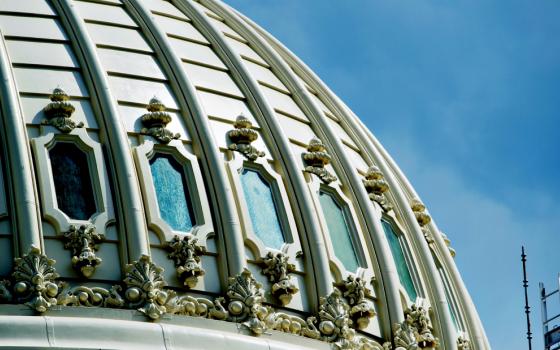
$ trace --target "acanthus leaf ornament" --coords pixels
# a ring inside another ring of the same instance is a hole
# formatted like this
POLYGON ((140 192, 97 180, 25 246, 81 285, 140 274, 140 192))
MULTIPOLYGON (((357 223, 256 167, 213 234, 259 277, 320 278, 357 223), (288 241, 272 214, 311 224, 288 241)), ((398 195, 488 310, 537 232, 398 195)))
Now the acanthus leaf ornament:
POLYGON ((68 231, 64 233, 65 243, 64 247, 71 250, 72 254, 72 266, 86 278, 90 278, 94 273, 96 268, 103 260, 94 254, 98 249, 98 243, 104 239, 104 235, 97 232, 95 226, 91 224, 84 225, 71 225, 68 231))
POLYGON ((253 129, 252 122, 242 114, 235 119, 234 128, 226 133, 232 143, 227 148, 233 151, 236 151, 244 155, 248 160, 254 161, 260 157, 264 157, 266 154, 250 144, 258 139, 258 132, 253 129))
POLYGON ((134 308, 143 313, 153 320, 159 319, 166 311, 165 305, 168 299, 168 293, 163 289, 166 284, 162 275, 163 269, 152 262, 150 257, 146 255, 142 255, 139 260, 131 264, 126 264, 124 282, 127 288, 124 295, 129 307, 134 308))
POLYGON ((369 198, 373 201, 377 202, 385 212, 391 211, 392 206, 387 199, 385 195, 389 188, 388 184, 384 178, 383 174, 377 166, 373 165, 367 169, 363 183, 365 188, 368 193, 369 198))
POLYGON ((263 269, 262 273, 267 276, 269 281, 272 283, 271 292, 272 296, 280 301, 280 303, 284 306, 289 304, 294 294, 296 294, 299 290, 291 279, 289 274, 295 271, 295 266, 288 262, 288 256, 282 253, 275 253, 269 252, 262 260, 263 269))
POLYGON ((404 312, 405 318, 403 322, 393 325, 393 331, 394 343, 396 346, 396 350, 413 350, 422 349, 433 350, 439 348, 439 339, 433 335, 426 309, 424 307, 414 304, 404 312))
POLYGON ((155 95, 149 102, 146 108, 149 112, 141 116, 141 120, 144 127, 141 130, 141 134, 152 136, 159 141, 166 144, 176 139, 180 139, 180 134, 171 132, 171 131, 165 127, 172 121, 171 115, 165 111, 165 106, 155 95))
POLYGON ((460 335, 457 339, 457 346, 458 350, 471 350, 470 341, 466 339, 464 335, 460 335))
POLYGON ((71 118, 76 108, 69 102, 69 97, 65 91, 61 88, 57 86, 49 97, 51 101, 48 105, 43 108, 43 111, 47 119, 43 120, 41 124, 53 126, 65 133, 69 133, 76 128, 83 128, 84 126, 83 122, 77 122, 71 118))
POLYGON ((227 297, 227 307, 229 314, 229 320, 236 322, 241 322, 255 335, 261 335, 267 328, 264 321, 269 312, 267 308, 262 305, 264 301, 264 296, 262 286, 253 276, 249 270, 245 268, 242 272, 234 277, 230 277, 228 282, 227 297))
POLYGON ((371 318, 375 316, 376 314, 373 308, 373 304, 365 298, 371 296, 371 291, 366 286, 366 282, 362 279, 358 277, 348 276, 348 278, 342 282, 335 285, 343 292, 343 296, 350 307, 349 314, 355 328, 361 330, 367 328, 371 318))
POLYGON ((427 225, 431 222, 431 217, 425 212, 426 208, 424 204, 418 199, 414 197, 410 203, 411 208, 422 231, 428 244, 431 244, 435 241, 427 225))
POLYGON ((307 152, 303 152, 303 159, 307 165, 304 169, 304 171, 314 174, 327 184, 337 180, 336 176, 333 175, 324 167, 331 162, 331 156, 327 153, 324 145, 320 139, 314 136, 309 143, 307 148, 307 152))
POLYGON ((59 276, 54 268, 55 260, 49 259, 46 255, 42 254, 38 247, 32 246, 29 252, 20 258, 16 258, 14 270, 12 277, 14 282, 13 287, 13 297, 17 303, 24 303, 32 309, 39 313, 43 313, 53 306, 57 304, 57 297, 59 290, 56 280, 59 276))
POLYGON ((206 252, 205 248, 197 244, 197 239, 189 234, 181 238, 182 237, 176 234, 171 241, 167 243, 167 247, 170 252, 167 256, 174 261, 178 279, 188 288, 194 288, 198 282, 198 278, 203 276, 205 273, 200 264, 201 260, 200 256, 206 252))

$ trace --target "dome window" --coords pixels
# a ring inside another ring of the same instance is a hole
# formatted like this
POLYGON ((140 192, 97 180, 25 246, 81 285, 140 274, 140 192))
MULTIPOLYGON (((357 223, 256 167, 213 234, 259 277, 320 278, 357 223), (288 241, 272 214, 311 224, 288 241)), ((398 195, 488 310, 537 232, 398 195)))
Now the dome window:
POLYGON ((401 240, 402 238, 395 231, 392 224, 382 219, 382 224, 397 270, 400 282, 407 294, 410 300, 414 302, 418 296, 405 256, 401 240))
POLYGON ((285 238, 280 219, 273 189, 271 183, 257 171, 252 169, 242 168, 240 175, 241 187, 242 187, 253 229, 256 236, 268 247, 280 250, 285 242, 285 238))
POLYGON ((359 266, 358 260, 352 238, 352 231, 347 211, 338 199, 331 193, 320 189, 319 194, 319 199, 330 237, 334 250, 335 255, 342 263, 348 271, 356 271, 359 266))
POLYGON ((72 219, 83 220, 88 220, 97 210, 95 202, 95 198, 92 187, 87 155, 74 144, 66 142, 58 142, 49 152, 51 163, 52 172, 58 208, 72 219))
POLYGON ((150 168, 160 214, 161 218, 175 231, 190 232, 193 228, 195 224, 195 217, 189 194, 184 172, 183 167, 173 156, 165 153, 156 153, 154 157, 150 159, 150 168))

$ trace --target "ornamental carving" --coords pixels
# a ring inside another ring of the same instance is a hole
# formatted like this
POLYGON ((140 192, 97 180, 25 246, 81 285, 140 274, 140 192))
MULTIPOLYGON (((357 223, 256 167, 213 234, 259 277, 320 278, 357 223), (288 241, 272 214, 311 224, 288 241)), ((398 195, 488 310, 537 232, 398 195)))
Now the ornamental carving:
POLYGON ((331 162, 331 157, 326 151, 326 149, 321 140, 313 136, 307 148, 307 152, 303 152, 303 158, 307 166, 304 169, 304 171, 314 174, 326 183, 328 184, 338 179, 333 175, 324 167, 331 162))
POLYGON ((69 231, 64 233, 65 244, 64 247, 72 251, 72 259, 71 259, 73 268, 86 278, 90 278, 94 273, 96 268, 103 260, 94 254, 98 249, 98 243, 104 239, 104 235, 97 232, 95 226, 90 224, 85 225, 71 225, 69 231))
POLYGON ((254 161, 260 157, 264 157, 265 153, 252 146, 251 143, 257 140, 259 135, 253 128, 251 121, 242 114, 235 119, 234 128, 226 133, 232 143, 228 147, 231 151, 236 151, 244 155, 248 160, 254 161))
POLYGON ((69 133, 76 128, 81 128, 85 125, 81 122, 77 122, 71 118, 76 108, 68 101, 69 97, 64 90, 57 86, 49 97, 51 101, 48 105, 43 108, 43 112, 47 118, 41 124, 54 126, 59 130, 65 133, 69 133))
POLYGON ((466 339, 463 335, 460 335, 457 340, 457 346, 458 350, 471 350, 470 341, 466 339))
POLYGON ((168 143, 173 140, 180 138, 180 134, 171 132, 171 131, 165 127, 172 121, 171 115, 165 111, 165 105, 158 99, 154 96, 149 102, 146 108, 149 112, 141 116, 141 121, 144 128, 141 129, 141 134, 152 136, 159 141, 163 143, 168 143))
POLYGON ((354 328, 361 330, 367 328, 371 318, 373 318, 376 314, 373 308, 373 304, 365 298, 367 297, 371 297, 371 293, 370 289, 366 287, 366 282, 362 279, 358 277, 349 276, 346 280, 336 285, 342 292, 350 308, 349 315, 352 321, 354 328))
POLYGON ((261 335, 266 329, 266 325, 264 321, 270 310, 262 305, 264 301, 264 296, 261 284, 254 278, 249 270, 245 268, 242 272, 234 277, 230 277, 228 282, 227 297, 227 306, 229 314, 228 320, 236 322, 240 322, 250 330, 255 335, 261 335))
POLYGON ((105 307, 120 308, 124 306, 124 300, 120 294, 122 288, 117 285, 112 286, 109 290, 101 287, 96 287, 76 286, 72 287, 67 283, 61 283, 62 290, 57 299, 57 304, 67 306, 105 307))
POLYGON ((129 307, 134 308, 143 313, 153 320, 159 319, 166 311, 165 305, 168 298, 168 293, 162 289, 167 285, 162 276, 163 268, 156 266, 148 255, 142 255, 139 260, 131 264, 127 264, 125 271, 125 276, 124 281, 126 288, 124 295, 129 307))
POLYGON ((373 165, 374 166, 369 167, 365 175, 363 182, 369 197, 373 201, 377 202, 381 207, 384 211, 388 212, 392 209, 392 205, 388 201, 384 193, 388 191, 389 187, 387 182, 385 180, 383 174, 377 166, 373 165))
POLYGON ((269 281, 272 283, 271 292, 272 296, 280 301, 281 305, 285 306, 289 304, 292 298, 299 290, 291 279, 289 274, 295 271, 295 266, 288 262, 288 256, 282 253, 275 253, 269 252, 262 260, 263 269, 262 273, 267 276, 269 281))
POLYGON ((405 319, 402 323, 394 324, 393 329, 394 344, 395 344, 397 350, 411 350, 424 349, 433 350, 438 348, 439 344, 439 340, 433 335, 427 312, 423 307, 413 304, 410 308, 405 311, 405 319))
POLYGON ((186 288, 194 288, 198 282, 198 278, 204 275, 206 273, 200 264, 201 260, 200 256, 206 252, 205 248, 197 244, 197 239, 190 235, 183 236, 182 239, 179 235, 175 235, 173 239, 169 242, 167 242, 167 248, 170 252, 167 257, 174 261, 178 278, 186 288))
POLYGON ((449 238, 448 238, 446 234, 440 231, 440 233, 446 246, 449 251, 450 255, 454 258, 456 256, 456 252, 454 248, 451 247, 451 242, 449 238))
POLYGON ((411 200, 410 206, 423 233, 428 244, 434 243, 434 238, 429 230, 427 225, 431 222, 431 217, 425 211, 426 209, 425 205, 418 199, 416 198, 411 200))
POLYGON ((60 291, 55 279, 59 277, 54 267, 55 260, 49 259, 46 255, 42 254, 37 247, 32 246, 29 253, 15 259, 15 265, 11 281, 5 280, 0 283, 0 301, 7 302, 23 303, 32 309, 39 313, 43 313, 53 306, 57 304, 57 296, 60 291))

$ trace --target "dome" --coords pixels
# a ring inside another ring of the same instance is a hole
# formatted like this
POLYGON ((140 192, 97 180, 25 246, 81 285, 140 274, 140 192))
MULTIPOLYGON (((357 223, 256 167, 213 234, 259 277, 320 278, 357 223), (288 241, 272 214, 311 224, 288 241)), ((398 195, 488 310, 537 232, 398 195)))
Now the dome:
POLYGON ((0 347, 66 348, 283 349, 490 349, 480 320, 453 260, 455 253, 402 172, 373 135, 306 65, 263 29, 219 0, 4 0, 0 2, 0 110, 2 123, 0 165, 0 347))

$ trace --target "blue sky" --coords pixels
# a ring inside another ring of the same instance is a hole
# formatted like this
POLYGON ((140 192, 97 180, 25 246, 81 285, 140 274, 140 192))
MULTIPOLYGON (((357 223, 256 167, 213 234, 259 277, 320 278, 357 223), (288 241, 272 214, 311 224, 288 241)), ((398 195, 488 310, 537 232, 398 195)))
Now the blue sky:
POLYGON ((260 24, 300 57, 354 110, 380 140, 410 179, 442 231, 446 232, 457 252, 456 261, 476 305, 493 348, 510 350, 527 349, 521 282, 520 245, 525 244, 528 254, 534 347, 542 349, 538 282, 542 281, 552 289, 560 271, 557 261, 560 244, 560 210, 557 201, 560 195, 560 85, 560 0, 497 1, 481 0, 456 1, 364 0, 225 0, 231 5, 260 24))

